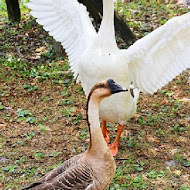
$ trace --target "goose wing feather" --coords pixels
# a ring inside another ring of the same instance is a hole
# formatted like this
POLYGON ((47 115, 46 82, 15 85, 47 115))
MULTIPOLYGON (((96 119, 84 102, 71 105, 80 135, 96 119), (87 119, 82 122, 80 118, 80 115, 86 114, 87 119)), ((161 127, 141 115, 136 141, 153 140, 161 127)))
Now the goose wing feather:
POLYGON ((50 35, 53 36, 56 41, 60 42, 65 49, 66 53, 68 54, 70 65, 75 77, 79 76, 78 75, 77 67, 77 63, 83 51, 92 43, 95 36, 96 36, 96 32, 92 24, 85 6, 81 4, 76 0, 29 0, 31 1, 25 5, 31 9, 31 14, 37 19, 36 21, 43 26, 44 29, 49 32, 50 35))
POLYGON ((82 159, 82 154, 74 157, 66 161, 60 166, 56 168, 49 173, 47 174, 36 182, 31 184, 23 189, 24 190, 32 189, 33 190, 42 190, 40 189, 49 190, 63 189, 65 190, 70 189, 75 190, 84 189, 88 187, 92 182, 91 173, 91 169, 89 165, 82 159))
POLYGON ((170 19, 167 23, 152 32, 146 36, 139 40, 128 49, 123 51, 125 55, 128 62, 129 72, 130 78, 134 85, 138 87, 141 91, 152 94, 170 81, 184 70, 190 67, 190 13, 183 14, 184 15, 170 19))

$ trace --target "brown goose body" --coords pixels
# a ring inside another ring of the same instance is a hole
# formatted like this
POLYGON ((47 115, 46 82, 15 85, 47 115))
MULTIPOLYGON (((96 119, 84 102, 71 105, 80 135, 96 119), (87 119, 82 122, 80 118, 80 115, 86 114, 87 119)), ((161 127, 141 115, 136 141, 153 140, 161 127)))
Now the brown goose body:
POLYGON ((60 166, 44 176, 36 182, 23 189, 24 190, 30 189, 31 190, 103 190, 107 188, 114 176, 116 167, 114 159, 109 148, 108 148, 101 131, 99 119, 99 104, 102 99, 109 96, 114 93, 120 92, 125 90, 114 82, 113 80, 109 79, 108 81, 104 81, 96 84, 92 89, 89 95, 87 106, 87 119, 89 127, 90 133, 90 146, 88 150, 82 154, 73 157, 66 161, 60 166))
POLYGON ((70 159, 66 161, 60 166, 56 168, 36 182, 23 189, 24 190, 30 189, 31 190, 87 190, 85 189, 92 190, 102 190, 106 188, 109 184, 113 178, 113 176, 115 172, 115 163, 113 158, 109 160, 110 156, 111 155, 105 155, 106 163, 102 162, 104 164, 99 164, 102 160, 101 158, 97 159, 89 159, 91 158, 90 154, 88 157, 87 151, 86 153, 75 156, 70 159), (103 178, 106 177, 107 179, 103 178))

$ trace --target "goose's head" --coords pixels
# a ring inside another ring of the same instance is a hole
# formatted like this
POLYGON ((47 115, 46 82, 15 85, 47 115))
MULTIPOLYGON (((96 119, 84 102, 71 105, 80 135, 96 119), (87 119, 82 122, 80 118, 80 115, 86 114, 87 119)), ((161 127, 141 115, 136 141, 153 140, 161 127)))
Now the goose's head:
POLYGON ((110 79, 96 83, 96 85, 94 85, 94 86, 91 90, 89 94, 89 99, 93 93, 93 97, 95 97, 99 99, 100 100, 111 95, 116 93, 128 91, 126 88, 122 87, 118 84, 112 79, 110 79))

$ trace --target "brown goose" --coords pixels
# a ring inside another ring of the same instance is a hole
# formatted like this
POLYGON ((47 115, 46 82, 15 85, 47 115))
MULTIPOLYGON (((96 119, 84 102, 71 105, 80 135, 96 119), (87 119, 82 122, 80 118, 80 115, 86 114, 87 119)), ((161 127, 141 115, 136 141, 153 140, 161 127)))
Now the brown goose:
POLYGON ((97 83, 91 90, 88 97, 87 104, 87 120, 89 128, 90 134, 90 146, 86 152, 82 154, 73 157, 66 161, 60 166, 44 176, 36 182, 23 189, 24 190, 30 189, 35 190, 104 190, 110 183, 113 178, 115 171, 115 162, 110 150, 107 146, 100 128, 99 115, 99 107, 100 101, 104 98, 109 96, 112 94, 124 91, 128 91, 117 84, 111 79, 109 80, 97 83))

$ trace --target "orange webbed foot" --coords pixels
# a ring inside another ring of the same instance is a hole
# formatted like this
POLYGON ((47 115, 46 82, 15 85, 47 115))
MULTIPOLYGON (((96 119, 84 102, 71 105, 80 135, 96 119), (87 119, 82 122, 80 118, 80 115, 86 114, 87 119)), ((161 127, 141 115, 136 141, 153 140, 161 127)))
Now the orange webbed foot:
POLYGON ((116 156, 118 153, 118 145, 117 145, 114 143, 110 144, 108 146, 113 156, 116 156))
POLYGON ((118 152, 118 148, 121 134, 123 130, 123 125, 118 125, 117 129, 117 133, 115 141, 111 144, 107 146, 109 147, 111 151, 113 156, 116 156, 118 152))
POLYGON ((107 131, 105 132, 102 131, 104 138, 107 144, 110 143, 110 139, 109 134, 110 131, 109 130, 105 130, 107 131))
POLYGON ((102 133, 107 144, 110 142, 109 132, 111 132, 107 129, 106 122, 107 121, 102 120, 102 133))

